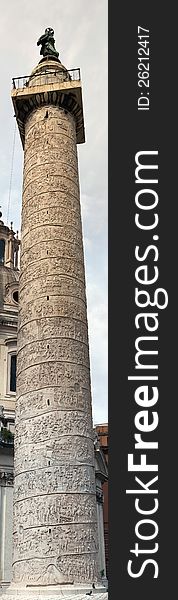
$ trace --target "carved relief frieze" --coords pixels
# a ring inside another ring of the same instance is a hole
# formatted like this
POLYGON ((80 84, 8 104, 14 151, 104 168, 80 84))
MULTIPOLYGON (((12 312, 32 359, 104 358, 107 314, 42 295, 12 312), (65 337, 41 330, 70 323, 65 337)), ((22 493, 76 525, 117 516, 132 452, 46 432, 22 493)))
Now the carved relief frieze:
MULTIPOLYGON (((51 445, 53 440, 57 440, 59 435, 66 435, 70 432, 72 436, 80 434, 82 436, 91 436, 92 434, 92 430, 90 418, 82 411, 79 412, 75 411, 66 411, 54 410, 51 412, 47 412, 44 414, 36 416, 30 419, 22 420, 16 422, 16 452, 17 454, 18 447, 27 443, 32 444, 32 443, 43 442, 43 440, 49 441, 51 438, 51 445)), ((71 445, 73 441, 71 438, 69 452, 73 458, 72 446, 71 445)), ((81 440, 78 440, 78 444, 83 442, 81 436, 81 440)))
MULTIPOLYGON (((87 324, 81 321, 76 319, 51 316, 50 317, 40 318, 34 321, 32 329, 30 323, 24 324, 20 330, 19 328, 18 345, 19 349, 25 346, 27 343, 39 340, 53 338, 57 339, 64 338, 71 338, 88 344, 88 339, 87 324)), ((38 285, 38 293, 36 290, 36 296, 40 295, 40 285, 38 285)), ((53 288, 53 293, 57 295, 58 289, 53 288)), ((68 295, 66 287, 65 288, 65 293, 60 295, 68 295)), ((48 286, 47 290, 44 290, 44 294, 45 296, 49 288, 48 286)), ((78 291, 81 293, 81 290, 78 291)), ((84 293, 83 295, 85 300, 84 293)))
POLYGON ((62 576, 71 577, 71 581, 75 583, 90 583, 97 582, 99 574, 98 563, 96 559, 96 552, 92 554, 88 553, 83 555, 58 556, 57 558, 47 558, 41 559, 40 557, 29 559, 25 561, 16 561, 14 556, 13 578, 14 582, 21 583, 28 581, 28 584, 53 585, 51 584, 61 583, 62 576))
POLYGON ((27 419, 35 415, 39 415, 52 410, 62 409, 67 411, 71 410, 73 411, 77 410, 86 412, 90 415, 91 407, 91 400, 90 389, 81 388, 78 384, 64 388, 64 387, 61 383, 61 386, 44 388, 31 392, 29 390, 25 390, 25 394, 20 396, 18 399, 16 410, 16 423, 21 419, 27 419))
MULTIPOLYGON (((24 443, 24 438, 17 434, 15 465, 15 472, 18 474, 33 469, 48 467, 48 466, 55 467, 59 465, 70 464, 70 465, 85 464, 93 465, 93 440, 82 435, 78 436, 71 433, 70 435, 60 434, 58 438, 54 434, 54 425, 53 425, 48 440, 42 441, 38 435, 34 443, 30 442, 30 446, 24 443), (19 452, 19 442, 23 448, 23 453, 19 452)), ((30 440, 27 437, 27 442, 30 440)))
POLYGON ((68 192, 74 196, 79 194, 79 188, 78 179, 71 176, 69 176, 69 172, 64 175, 63 174, 59 175, 58 174, 54 175, 49 174, 48 178, 40 178, 30 182, 23 192, 24 198, 24 204, 26 204, 30 199, 36 195, 46 192, 52 192, 57 190, 68 193, 68 192))
POLYGON ((55 245, 53 240, 43 240, 40 244, 34 245, 25 252, 25 244, 23 244, 23 252, 21 258, 21 268, 27 269, 31 263, 35 261, 38 262, 39 260, 46 259, 48 253, 48 260, 50 261, 52 257, 60 256, 61 257, 67 257, 73 258, 79 260, 83 260, 83 248, 75 242, 71 243, 60 239, 55 241, 55 245))
POLYGON ((39 141, 39 137, 45 136, 52 133, 53 137, 55 133, 60 134, 64 133, 74 140, 76 143, 75 120, 73 115, 69 113, 65 114, 63 110, 57 107, 51 105, 49 109, 50 113, 50 118, 46 119, 46 106, 42 107, 38 110, 32 112, 29 116, 26 122, 25 127, 25 138, 26 146, 32 145, 31 144, 34 139, 39 141))
POLYGON ((66 495, 61 493, 51 496, 50 493, 42 498, 38 496, 34 498, 26 499, 16 502, 14 508, 14 515, 15 517, 14 528, 27 527, 38 527, 39 525, 46 526, 69 523, 97 523, 96 510, 96 503, 95 494, 71 494, 66 495))
POLYGON ((36 153, 31 150, 31 153, 26 154, 24 165, 24 182, 26 187, 28 177, 28 182, 32 178, 36 178, 39 174, 39 170, 42 166, 48 168, 53 171, 55 165, 61 172, 62 164, 65 162, 69 167, 74 169, 77 173, 77 155, 75 149, 74 144, 69 144, 67 139, 66 144, 62 144, 54 149, 50 148, 50 154, 48 149, 44 150, 43 145, 38 147, 38 153, 36 153))
POLYGON ((84 523, 85 525, 79 523, 77 524, 51 526, 50 528, 44 526, 28 528, 28 522, 25 528, 20 527, 14 534, 14 543, 16 547, 15 559, 17 560, 26 558, 26 560, 38 555, 39 558, 52 557, 52 558, 57 557, 62 554, 66 556, 73 554, 93 553, 98 550, 97 541, 97 523, 93 524, 84 523), (40 540, 40 547, 39 544, 39 538, 40 540))
POLYGON ((50 136, 50 154, 49 151, 49 139, 48 135, 44 135, 34 141, 32 139, 30 145, 26 145, 24 159, 24 171, 29 169, 35 164, 41 164, 41 158, 43 155, 43 165, 46 161, 48 162, 55 161, 56 157, 60 157, 65 156, 67 163, 70 159, 78 162, 77 153, 77 149, 75 140, 73 136, 66 135, 63 133, 59 136, 57 132, 54 132, 54 134, 50 136), (36 156, 36 162, 34 161, 36 156))
MULTIPOLYGON (((46 208, 39 210, 33 214, 28 218, 28 221, 24 219, 23 214, 22 217, 23 230, 22 243, 22 252, 23 250, 23 241, 30 232, 31 230, 31 235, 33 235, 33 230, 36 233, 38 227, 41 228, 41 226, 54 226, 60 228, 61 226, 72 227, 80 233, 81 225, 81 219, 77 204, 75 197, 72 199, 73 203, 72 209, 69 202, 69 206, 65 207, 61 197, 61 205, 59 211, 59 207, 56 207, 56 198, 54 198, 53 205, 47 209, 46 208)), ((60 232, 59 228, 55 233, 60 232)), ((47 202, 48 204, 48 198, 46 198, 47 202)), ((65 194, 67 192, 64 190, 65 194)), ((33 196, 32 199, 33 202, 33 196)))
POLYGON ((54 386, 63 386, 64 389, 78 384, 80 389, 85 388, 90 389, 90 375, 89 370, 81 365, 66 363, 45 363, 43 364, 30 367, 25 371, 20 373, 17 380, 17 390, 18 396, 20 396, 28 391, 28 393, 39 389, 54 386))
POLYGON ((14 498, 14 502, 21 499, 51 493, 75 493, 86 492, 91 493, 95 492, 95 478, 94 467, 78 465, 66 465, 53 468, 49 467, 46 469, 38 469, 24 473, 15 476, 14 498))
MULTIPOLYGON (((54 247, 56 241, 62 241, 77 244, 83 248, 81 231, 75 227, 65 226, 64 224, 55 226, 51 225, 40 225, 40 227, 32 229, 23 239, 23 251, 27 252, 35 246, 41 243, 48 242, 52 241, 54 247)), ((49 204, 46 197, 44 202, 42 206, 40 198, 40 203, 39 210, 46 207, 46 205, 49 210, 49 204)), ((52 205, 55 206, 53 197, 51 200, 52 205)), ((71 202, 76 202, 72 199, 70 199, 71 202)), ((21 252, 22 257, 23 252, 21 252)))
MULTIPOLYGON (((64 317, 80 320, 85 323, 86 321, 86 307, 84 302, 80 298, 76 298, 72 296, 67 296, 63 295, 59 296, 49 295, 48 297, 38 298, 30 302, 26 301, 26 305, 21 305, 21 309, 19 311, 19 328, 25 324, 43 317, 64 317)), ((30 274, 32 277, 32 271, 31 273, 27 272, 26 275, 30 281, 30 274)), ((39 275, 42 269, 42 265, 40 265, 40 269, 38 269, 39 275)), ((24 277, 21 281, 24 285, 24 277)), ((48 293, 50 295, 50 289, 48 293)))
POLYGON ((49 227, 48 231, 53 233, 54 239, 61 230, 56 229, 56 227, 63 227, 69 230, 72 225, 81 237, 81 228, 77 225, 81 224, 81 217, 79 199, 78 194, 71 194, 60 189, 57 189, 53 191, 48 190, 38 195, 33 196, 23 208, 22 217, 22 222, 25 226, 30 225, 31 228, 29 234, 25 234, 24 229, 22 229, 22 241, 28 235, 30 240, 31 235, 34 242, 39 240, 35 236, 36 233, 35 228, 38 223, 40 225, 40 229, 45 230, 43 222, 44 220, 44 216, 46 216, 46 227, 49 227), (65 213, 68 215, 70 210, 79 222, 66 224, 65 213), (59 221, 59 226, 57 223, 54 225, 48 221, 53 213, 52 208, 56 210, 59 221), (40 211, 40 221, 37 222, 36 213, 40 211), (62 210, 62 220, 60 216, 62 210))
POLYGON ((19 304, 15 454, 14 517, 14 550, 13 581, 19 584, 44 586, 65 583, 90 583, 98 580, 98 527, 97 523, 93 428, 91 406, 91 393, 84 264, 76 139, 76 125, 74 117, 55 106, 43 106, 31 112, 26 119, 22 219, 21 267, 19 290, 19 304))
POLYGON ((38 187, 39 180, 44 180, 45 185, 50 185, 51 178, 60 178, 60 177, 69 179, 78 186, 78 173, 76 160, 72 162, 75 164, 71 164, 71 162, 65 160, 65 155, 63 155, 63 160, 57 162, 57 155, 54 162, 48 163, 43 164, 43 157, 41 157, 41 161, 40 165, 33 166, 29 171, 26 166, 26 168, 24 171, 24 176, 23 185, 24 195, 25 195, 27 188, 32 185, 32 182, 36 183, 38 187))
POLYGON ((41 363, 54 361, 55 362, 59 361, 63 362, 67 361, 80 364, 89 368, 89 358, 88 345, 80 340, 66 339, 64 344, 64 339, 57 338, 51 339, 51 337, 47 344, 46 340, 31 342, 33 343, 28 342, 24 347, 25 348, 18 349, 18 358, 17 373, 19 373, 30 366, 36 365, 41 363))

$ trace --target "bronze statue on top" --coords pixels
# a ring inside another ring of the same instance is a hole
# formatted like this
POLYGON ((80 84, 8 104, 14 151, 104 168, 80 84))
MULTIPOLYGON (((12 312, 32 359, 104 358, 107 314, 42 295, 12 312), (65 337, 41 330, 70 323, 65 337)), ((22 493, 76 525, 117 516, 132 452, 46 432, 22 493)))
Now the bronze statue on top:
POLYGON ((57 52, 55 48, 54 31, 51 27, 45 29, 45 33, 42 35, 41 36, 37 42, 38 47, 40 45, 41 45, 40 54, 44 56, 45 57, 51 55, 49 56, 53 56, 57 58, 59 57, 59 53, 57 52))

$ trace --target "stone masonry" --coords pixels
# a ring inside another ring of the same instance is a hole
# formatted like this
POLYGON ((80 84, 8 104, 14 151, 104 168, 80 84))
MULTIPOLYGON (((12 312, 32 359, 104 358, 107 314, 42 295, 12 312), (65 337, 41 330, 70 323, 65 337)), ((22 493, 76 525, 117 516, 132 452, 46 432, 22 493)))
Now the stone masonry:
POLYGON ((14 536, 15 547, 13 564, 14 580, 37 584, 44 581, 48 583, 96 582, 98 577, 96 555, 98 549, 97 540, 93 438, 91 414, 90 379, 84 270, 75 127, 74 117, 57 107, 49 106, 47 111, 46 107, 39 108, 31 113, 25 127, 24 177, 23 184, 21 275, 19 294, 20 301, 18 343, 17 402, 15 447, 14 536))
MULTIPOLYGON (((59 103, 55 105, 48 93, 45 100, 35 106, 29 97, 27 116, 23 123, 24 147, 24 160, 19 301, 16 426, 15 439, 14 531, 13 582, 3 598, 70 598, 83 599, 91 588, 94 596, 103 600, 107 597, 100 582, 98 562, 98 541, 95 484, 93 431, 91 407, 91 395, 85 280, 76 137, 76 119, 74 114, 59 103)), ((38 93, 39 97, 50 88, 47 76, 38 93)), ((34 85, 35 72, 29 85, 34 85)), ((40 69, 44 70, 44 64, 42 60, 40 69)))

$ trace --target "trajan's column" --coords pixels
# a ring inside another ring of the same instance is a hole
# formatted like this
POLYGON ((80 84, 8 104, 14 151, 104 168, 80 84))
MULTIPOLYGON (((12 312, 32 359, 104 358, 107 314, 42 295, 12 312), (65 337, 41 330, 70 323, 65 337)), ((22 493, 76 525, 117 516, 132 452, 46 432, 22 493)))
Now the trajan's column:
POLYGON ((14 530, 13 579, 3 598, 22 600, 87 599, 87 594, 96 599, 106 599, 107 595, 102 586, 98 569, 98 538, 96 508, 93 437, 85 281, 77 154, 77 143, 85 142, 80 74, 79 70, 68 72, 59 59, 54 43, 54 31, 49 27, 39 40, 42 58, 28 79, 13 80, 12 100, 24 150, 24 160, 19 303, 16 425, 15 442, 14 530))

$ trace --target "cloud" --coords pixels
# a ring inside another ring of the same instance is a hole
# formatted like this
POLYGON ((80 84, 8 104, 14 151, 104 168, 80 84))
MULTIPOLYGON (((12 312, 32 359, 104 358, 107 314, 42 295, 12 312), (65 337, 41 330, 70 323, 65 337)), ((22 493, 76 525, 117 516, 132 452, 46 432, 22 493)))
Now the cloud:
POLYGON ((107 323, 107 308, 106 303, 103 299, 103 293, 104 289, 96 283, 89 283, 87 287, 88 307, 89 340, 90 344, 91 375, 92 389, 92 395, 97 397, 97 402, 93 404, 93 415, 94 423, 107 422, 107 342, 108 338, 107 323))

